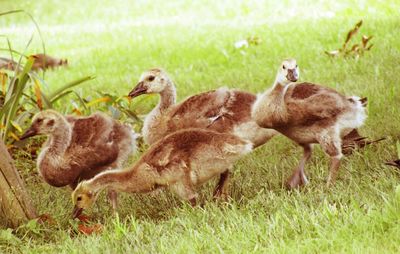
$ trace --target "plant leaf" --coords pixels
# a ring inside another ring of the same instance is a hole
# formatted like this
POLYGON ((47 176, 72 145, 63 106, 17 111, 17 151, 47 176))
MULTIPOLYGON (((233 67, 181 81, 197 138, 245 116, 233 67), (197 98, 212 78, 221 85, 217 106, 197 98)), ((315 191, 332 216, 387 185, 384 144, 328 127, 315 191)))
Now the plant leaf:
POLYGON ((325 51, 325 52, 328 56, 335 57, 339 55, 340 51, 338 50, 334 50, 330 51, 325 51))
POLYGON ((12 11, 8 11, 0 13, 0 16, 7 15, 11 14, 24 12, 24 10, 10 10, 12 11))
POLYGON ((6 93, 6 82, 8 78, 8 77, 7 73, 1 72, 0 71, 1 84, 2 90, 2 94, 5 95, 6 93))
POLYGON ((36 103, 39 109, 41 110, 43 109, 42 94, 39 81, 37 81, 39 80, 35 78, 33 79, 34 83, 34 91, 36 98, 36 103))
POLYGON ((22 243, 22 241, 12 233, 12 229, 8 228, 10 229, 0 230, 0 243, 10 244, 13 245, 17 245, 22 243))
POLYGON ((17 135, 13 132, 12 131, 8 131, 8 136, 13 138, 14 140, 19 141, 20 140, 18 136, 19 135, 17 135))
POLYGON ((95 78, 95 76, 88 76, 68 83, 55 91, 46 97, 51 101, 55 98, 61 93, 62 93, 67 90, 84 82, 91 80, 95 78))
POLYGON ((94 105, 102 102, 106 102, 111 101, 111 98, 109 97, 101 97, 103 98, 99 98, 92 101, 86 104, 87 107, 90 107, 94 105))
MULTIPOLYGON (((22 71, 15 80, 14 87, 15 88, 11 90, 13 94, 11 95, 10 102, 11 103, 8 110, 7 109, 7 114, 4 114, 5 118, 2 119, 5 126, 5 129, 3 133, 3 139, 7 139, 5 138, 8 137, 8 133, 10 130, 11 125, 11 121, 16 117, 17 111, 20 106, 19 102, 23 94, 24 89, 29 79, 29 77, 28 73, 30 70, 32 66, 34 59, 32 58, 28 58, 28 60, 24 67, 22 71)), ((6 105, 9 102, 7 101, 6 105)))
POLYGON ((12 126, 16 129, 21 133, 23 132, 23 131, 20 125, 14 121, 11 121, 12 126))
POLYGON ((363 35, 362 38, 362 42, 363 48, 367 48, 366 47, 368 43, 373 37, 374 36, 368 36, 370 37, 363 35))
POLYGON ((343 45, 343 49, 345 49, 348 43, 351 39, 352 37, 358 33, 359 29, 361 26, 363 22, 361 19, 355 26, 355 27, 348 32, 346 38, 345 43, 343 45))
POLYGON ((350 51, 357 52, 358 52, 360 48, 359 44, 354 44, 351 49, 350 51))

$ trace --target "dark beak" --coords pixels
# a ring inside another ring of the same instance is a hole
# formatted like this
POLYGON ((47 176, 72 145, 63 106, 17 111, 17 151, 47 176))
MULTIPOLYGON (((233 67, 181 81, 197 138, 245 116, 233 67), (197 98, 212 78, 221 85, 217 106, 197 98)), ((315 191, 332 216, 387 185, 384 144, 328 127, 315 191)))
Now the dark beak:
POLYGON ((73 213, 72 212, 73 219, 74 219, 81 215, 83 211, 83 208, 80 208, 76 206, 74 206, 73 213))
POLYGON ((400 168, 400 160, 396 160, 394 161, 390 161, 385 163, 386 165, 393 166, 399 168, 400 168))
POLYGON ((134 89, 130 92, 128 96, 131 98, 134 98, 138 96, 146 93, 147 89, 144 85, 144 83, 143 82, 139 82, 134 89))
POLYGON ((31 126, 20 138, 20 140, 21 140, 37 135, 37 133, 36 129, 31 126))
POLYGON ((286 76, 288 80, 292 82, 296 82, 298 79, 298 74, 296 69, 288 69, 288 71, 287 76, 286 76))

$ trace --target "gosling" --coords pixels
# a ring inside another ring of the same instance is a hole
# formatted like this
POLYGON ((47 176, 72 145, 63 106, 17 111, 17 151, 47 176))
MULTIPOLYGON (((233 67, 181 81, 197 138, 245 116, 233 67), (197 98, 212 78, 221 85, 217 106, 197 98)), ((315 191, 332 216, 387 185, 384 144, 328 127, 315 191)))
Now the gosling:
MULTIPOLYGON (((48 137, 37 159, 37 167, 42 178, 50 185, 56 187, 62 187, 68 185, 73 189, 75 189, 80 180, 89 179, 101 172, 108 169, 121 167, 128 157, 136 148, 136 137, 129 126, 121 124, 104 114, 100 113, 96 113, 86 117, 65 116, 53 110, 46 110, 36 114, 33 118, 31 127, 20 137, 23 139, 37 135, 47 135, 48 137)), ((110 191, 109 195, 114 209, 116 209, 116 196, 114 192, 110 191)))
POLYGON ((311 156, 312 150, 311 144, 315 143, 319 143, 326 154, 330 156, 331 160, 330 172, 327 183, 330 185, 334 183, 336 178, 342 156, 342 142, 343 138, 357 128, 362 126, 367 116, 363 104, 365 101, 355 96, 351 97, 347 97, 330 88, 310 83, 304 83, 294 84, 290 82, 297 82, 299 72, 296 60, 292 59, 286 59, 279 68, 273 87, 260 96, 255 103, 252 110, 252 116, 258 125, 265 128, 273 128, 294 141, 299 145, 303 147, 304 153, 302 160, 286 183, 289 188, 294 188, 306 184, 308 181, 304 172, 304 166, 311 156))
POLYGON ((80 215, 84 209, 91 207, 102 189, 110 189, 123 192, 134 193, 144 193, 153 191, 160 188, 166 188, 181 198, 188 201, 194 206, 196 202, 197 193, 196 195, 195 187, 199 186, 216 176, 227 170, 232 168, 235 161, 252 150, 252 144, 232 134, 220 133, 208 130, 191 128, 175 132, 158 141, 150 147, 134 165, 126 169, 118 170, 112 170, 101 173, 92 179, 80 183, 72 194, 72 199, 75 206, 72 216, 76 217, 80 215))

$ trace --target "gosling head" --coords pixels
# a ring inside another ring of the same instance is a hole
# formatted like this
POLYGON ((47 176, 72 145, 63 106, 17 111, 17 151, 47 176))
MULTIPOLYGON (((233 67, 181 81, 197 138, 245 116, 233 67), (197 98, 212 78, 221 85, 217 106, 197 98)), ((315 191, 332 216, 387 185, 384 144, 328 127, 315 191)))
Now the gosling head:
POLYGON ((295 59, 285 59, 282 63, 278 70, 276 81, 278 83, 285 85, 289 84, 291 82, 296 82, 299 78, 299 69, 295 59))
POLYGON ((30 127, 19 139, 23 139, 37 135, 42 135, 40 134, 48 135, 53 133, 57 128, 61 121, 63 121, 63 116, 59 113, 53 110, 47 110, 40 112, 35 115, 32 120, 32 123, 30 127))
POLYGON ((167 75, 163 70, 155 68, 156 69, 151 69, 143 73, 140 78, 137 84, 129 94, 128 96, 132 98, 136 97, 143 94, 147 94, 160 93, 169 85, 170 81, 169 77, 167 75))
POLYGON ((87 185, 87 181, 81 181, 83 182, 79 183, 75 190, 73 191, 72 196, 72 200, 74 205, 73 214, 72 213, 73 219, 77 217, 82 213, 84 209, 88 209, 89 208, 93 205, 97 198, 97 193, 89 189, 87 185))

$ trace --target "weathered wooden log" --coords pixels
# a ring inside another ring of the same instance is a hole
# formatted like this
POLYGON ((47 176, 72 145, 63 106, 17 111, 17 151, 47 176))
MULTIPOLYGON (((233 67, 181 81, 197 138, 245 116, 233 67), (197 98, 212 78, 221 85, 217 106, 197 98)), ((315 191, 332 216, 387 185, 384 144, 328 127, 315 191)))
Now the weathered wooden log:
POLYGON ((16 227, 30 219, 37 218, 36 213, 25 187, 24 183, 20 177, 13 163, 13 161, 2 139, 0 137, 0 218, 2 222, 1 224, 11 227, 16 227))

